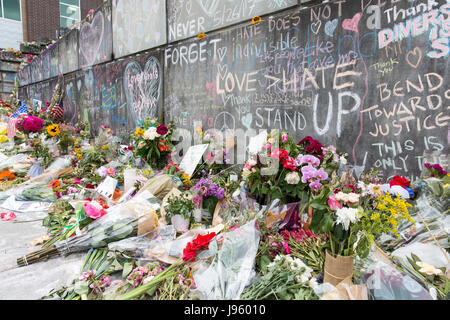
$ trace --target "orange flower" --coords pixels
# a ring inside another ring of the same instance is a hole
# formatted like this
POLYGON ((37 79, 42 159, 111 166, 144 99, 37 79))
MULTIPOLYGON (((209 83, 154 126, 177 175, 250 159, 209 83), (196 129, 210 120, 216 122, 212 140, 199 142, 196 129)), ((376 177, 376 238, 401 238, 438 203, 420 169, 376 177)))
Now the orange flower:
POLYGON ((199 34, 198 35, 198 40, 200 40, 206 37, 206 34, 205 33, 201 33, 199 34))
POLYGON ((52 180, 49 184, 48 186, 53 189, 54 189, 60 186, 61 184, 59 180, 52 180))
POLYGON ((163 141, 165 140, 161 140, 158 145, 158 147, 161 152, 166 151, 170 151, 170 148, 168 144, 163 141))
POLYGON ((15 179, 15 175, 11 173, 8 169, 5 170, 0 173, 0 181, 5 180, 10 180, 8 181, 15 179))

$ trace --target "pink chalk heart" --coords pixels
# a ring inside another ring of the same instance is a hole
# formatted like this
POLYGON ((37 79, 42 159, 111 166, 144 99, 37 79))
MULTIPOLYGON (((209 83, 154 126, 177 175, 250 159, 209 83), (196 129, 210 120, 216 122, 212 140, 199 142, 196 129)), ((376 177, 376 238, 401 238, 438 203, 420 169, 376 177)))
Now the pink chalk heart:
POLYGON ((362 15, 362 13, 358 13, 351 19, 345 19, 342 24, 342 26, 344 29, 356 32, 358 32, 358 25, 362 15))

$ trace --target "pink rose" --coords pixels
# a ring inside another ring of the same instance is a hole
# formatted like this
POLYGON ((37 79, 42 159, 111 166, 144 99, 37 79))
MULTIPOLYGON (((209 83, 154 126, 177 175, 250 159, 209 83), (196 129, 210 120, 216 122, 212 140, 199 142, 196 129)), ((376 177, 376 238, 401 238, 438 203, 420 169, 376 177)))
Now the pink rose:
POLYGON ((288 135, 287 134, 283 134, 281 138, 282 142, 284 143, 288 141, 288 135))
POLYGON ((91 203, 85 203, 84 205, 85 211, 89 218, 94 219, 94 220, 99 218, 106 214, 106 210, 98 208, 91 203))

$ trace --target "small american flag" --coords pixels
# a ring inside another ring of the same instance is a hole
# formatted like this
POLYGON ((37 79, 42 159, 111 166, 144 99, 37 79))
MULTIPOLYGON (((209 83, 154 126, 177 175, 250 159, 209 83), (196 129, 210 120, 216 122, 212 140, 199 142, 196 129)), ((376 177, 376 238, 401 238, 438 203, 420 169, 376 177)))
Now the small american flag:
POLYGON ((23 114, 27 114, 27 109, 25 100, 24 102, 23 100, 22 104, 11 117, 12 118, 16 118, 20 115, 23 114))
POLYGON ((21 120, 17 118, 22 114, 27 114, 27 109, 25 101, 23 101, 21 107, 19 107, 16 111, 11 117, 8 123, 7 128, 7 132, 8 138, 11 138, 15 136, 16 132, 16 124, 21 120))
POLYGON ((55 104, 53 107, 50 111, 50 113, 56 121, 62 121, 63 119, 64 112, 63 101, 61 100, 60 104, 55 104))

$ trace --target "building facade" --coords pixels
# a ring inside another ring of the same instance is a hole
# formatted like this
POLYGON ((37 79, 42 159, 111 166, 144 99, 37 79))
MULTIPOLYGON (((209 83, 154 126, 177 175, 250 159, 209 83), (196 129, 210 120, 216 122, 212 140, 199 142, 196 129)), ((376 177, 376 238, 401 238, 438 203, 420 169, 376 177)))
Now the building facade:
POLYGON ((6 49, 11 48, 18 50, 23 39, 23 34, 22 11, 21 0, 0 0, 0 48, 6 49))
POLYGON ((89 10, 98 8, 103 2, 103 0, 0 0, 0 48, 6 49, 10 47, 18 51, 21 42, 45 41, 51 39, 55 39, 62 30, 69 28, 78 21, 83 19, 87 14, 89 10))

